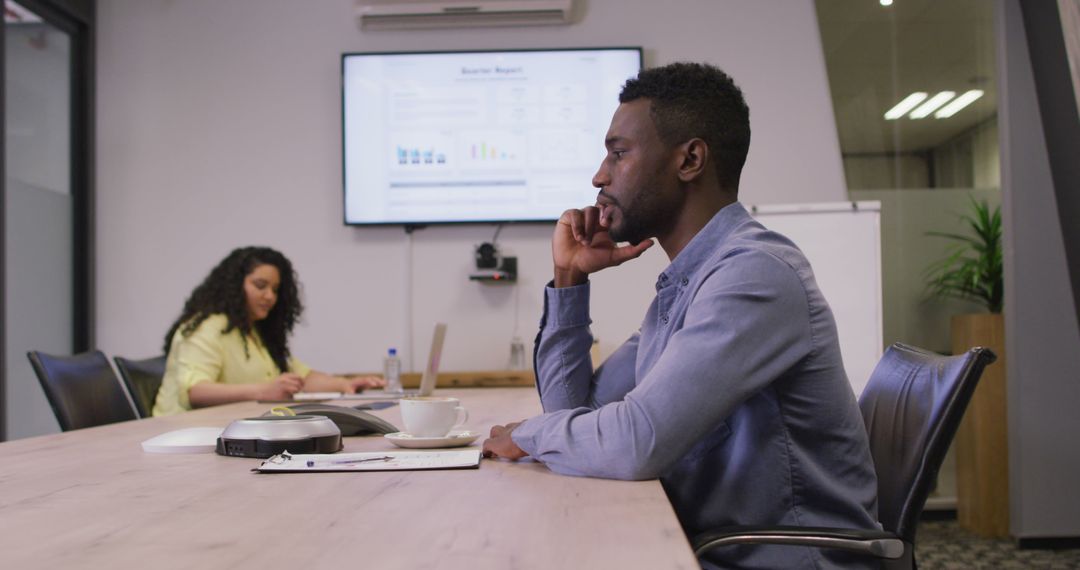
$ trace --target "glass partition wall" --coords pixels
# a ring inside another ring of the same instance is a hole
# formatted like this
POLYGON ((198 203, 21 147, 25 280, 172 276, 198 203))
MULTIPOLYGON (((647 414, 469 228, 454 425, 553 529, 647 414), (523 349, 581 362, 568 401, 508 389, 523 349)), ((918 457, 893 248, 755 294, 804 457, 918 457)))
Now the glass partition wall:
MULTIPOLYGON (((950 320, 954 314, 985 312, 978 304, 960 300, 936 298, 928 294, 928 266, 946 255, 954 242, 929 232, 965 232, 960 216, 971 212, 971 199, 985 201, 993 208, 1000 204, 1000 182, 993 18, 993 2, 976 0, 816 0, 816 5, 848 191, 850 200, 881 200, 884 343, 902 342, 944 353, 951 353, 950 320)), ((955 459, 949 454, 928 508, 955 509, 957 492, 955 459)))
POLYGON ((0 221, 2 271, 0 277, 3 353, 0 374, 0 439, 16 439, 60 430, 25 354, 31 349, 61 355, 87 350, 90 345, 90 158, 89 103, 90 47, 88 22, 94 6, 90 2, 5 1, 2 51, 4 77, 3 90, 3 215, 0 221), (82 14, 71 14, 71 6, 81 6, 82 14))

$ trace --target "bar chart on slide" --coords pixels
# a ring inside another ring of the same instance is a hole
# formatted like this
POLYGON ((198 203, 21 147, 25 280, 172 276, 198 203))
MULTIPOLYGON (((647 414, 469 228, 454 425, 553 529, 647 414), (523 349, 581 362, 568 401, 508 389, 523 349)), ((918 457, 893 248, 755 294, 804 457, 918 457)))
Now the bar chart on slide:
POLYGON ((404 147, 400 145, 396 147, 394 155, 398 166, 419 165, 439 165, 447 163, 447 156, 445 152, 438 151, 433 147, 420 148, 418 147, 404 147))
POLYGON ((523 165, 526 161, 527 146, 525 136, 517 132, 492 130, 493 131, 469 131, 461 132, 458 137, 458 153, 460 165, 463 169, 480 168, 488 169, 495 168, 517 168, 523 165))
POLYGON ((476 161, 503 161, 517 159, 516 154, 507 152, 505 148, 500 148, 493 144, 489 144, 485 142, 471 144, 468 149, 468 159, 476 161))
POLYGON ((452 159, 453 138, 443 131, 405 131, 390 137, 387 153, 390 160, 391 169, 401 173, 446 170, 452 159))

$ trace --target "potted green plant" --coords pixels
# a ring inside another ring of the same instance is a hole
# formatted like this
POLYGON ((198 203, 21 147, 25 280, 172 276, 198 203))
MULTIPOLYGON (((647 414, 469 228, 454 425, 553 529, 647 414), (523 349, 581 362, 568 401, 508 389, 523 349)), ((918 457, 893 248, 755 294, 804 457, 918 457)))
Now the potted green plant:
POLYGON ((970 235, 942 232, 930 232, 926 235, 942 237, 956 241, 947 256, 928 267, 928 287, 934 296, 951 297, 976 301, 985 306, 990 313, 1001 313, 1003 298, 1003 262, 1001 237, 1002 233, 1000 207, 990 208, 985 201, 980 202, 971 197, 971 212, 960 217, 970 230, 970 235))
POLYGON ((1008 537, 1008 464, 1006 415, 1005 342, 1003 307, 1003 288, 1002 221, 999 207, 990 208, 986 202, 970 198, 970 211, 959 217, 967 233, 933 232, 929 234, 955 241, 945 257, 931 264, 927 271, 927 287, 934 296, 972 300, 984 306, 988 312, 951 316, 952 353, 958 354, 974 346, 990 347, 998 356, 998 361, 985 369, 956 435, 957 518, 961 525, 977 534, 987 537, 1008 537))

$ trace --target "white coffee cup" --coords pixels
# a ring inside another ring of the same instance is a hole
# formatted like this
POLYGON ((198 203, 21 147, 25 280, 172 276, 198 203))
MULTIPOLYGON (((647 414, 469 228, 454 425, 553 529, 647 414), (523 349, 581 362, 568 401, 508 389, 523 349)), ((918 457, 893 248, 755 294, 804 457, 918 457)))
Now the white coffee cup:
POLYGON ((455 427, 462 425, 468 420, 468 413, 457 398, 428 396, 430 397, 418 396, 400 399, 400 409, 406 432, 410 435, 420 437, 444 437, 455 427))

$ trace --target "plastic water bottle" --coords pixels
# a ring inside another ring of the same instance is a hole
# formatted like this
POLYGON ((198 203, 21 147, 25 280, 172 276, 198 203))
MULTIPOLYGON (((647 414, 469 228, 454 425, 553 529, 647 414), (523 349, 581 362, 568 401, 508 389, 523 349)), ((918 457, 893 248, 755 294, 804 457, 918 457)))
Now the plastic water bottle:
POLYGON ((401 383, 401 361, 397 355, 397 348, 390 348, 387 355, 384 359, 384 378, 387 384, 385 391, 400 393, 404 390, 401 383))
POLYGON ((511 370, 522 370, 526 368, 525 355, 525 346, 520 337, 514 336, 511 342, 511 350, 508 368, 511 370))

